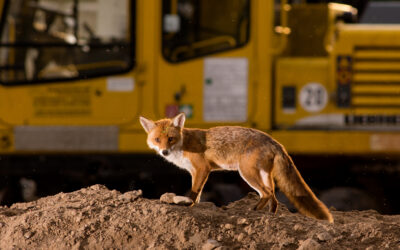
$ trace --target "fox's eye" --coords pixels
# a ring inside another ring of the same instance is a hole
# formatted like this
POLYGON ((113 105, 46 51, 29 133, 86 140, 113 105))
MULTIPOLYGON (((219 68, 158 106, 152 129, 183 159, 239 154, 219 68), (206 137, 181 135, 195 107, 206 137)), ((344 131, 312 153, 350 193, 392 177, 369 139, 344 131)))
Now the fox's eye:
POLYGON ((160 143, 160 138, 155 138, 155 141, 158 143, 160 143))
POLYGON ((173 137, 168 137, 168 142, 171 142, 175 139, 173 137))

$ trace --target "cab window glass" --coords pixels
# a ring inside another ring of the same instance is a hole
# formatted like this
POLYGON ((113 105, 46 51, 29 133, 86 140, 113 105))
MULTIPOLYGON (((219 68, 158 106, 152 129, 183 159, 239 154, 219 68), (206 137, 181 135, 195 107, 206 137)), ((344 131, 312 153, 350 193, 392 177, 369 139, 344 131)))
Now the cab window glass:
POLYGON ((133 14, 134 1, 126 0, 14 0, 6 1, 2 17, 0 52, 0 81, 4 84, 11 84, 76 79, 112 74, 127 71, 133 67, 134 53, 132 44, 133 38, 133 14))
POLYGON ((166 59, 171 62, 177 62, 186 60, 204 55, 236 48, 244 45, 248 41, 249 35, 249 0, 163 0, 163 54, 166 59))

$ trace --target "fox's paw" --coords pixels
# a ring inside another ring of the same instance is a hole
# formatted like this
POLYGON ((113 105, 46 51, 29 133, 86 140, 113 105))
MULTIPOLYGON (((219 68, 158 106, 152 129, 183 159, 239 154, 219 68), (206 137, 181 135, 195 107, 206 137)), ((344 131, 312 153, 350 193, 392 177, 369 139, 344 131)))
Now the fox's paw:
POLYGON ((278 203, 276 199, 277 198, 272 198, 268 201, 269 211, 270 212, 275 214, 277 213, 278 203))
POLYGON ((260 210, 267 206, 268 204, 269 210, 268 208, 269 212, 276 214, 277 210, 278 203, 275 197, 270 197, 272 198, 261 198, 254 208, 254 210, 260 210))
POLYGON ((266 206, 268 199, 264 198, 261 198, 254 208, 255 211, 260 210, 264 208, 266 206))

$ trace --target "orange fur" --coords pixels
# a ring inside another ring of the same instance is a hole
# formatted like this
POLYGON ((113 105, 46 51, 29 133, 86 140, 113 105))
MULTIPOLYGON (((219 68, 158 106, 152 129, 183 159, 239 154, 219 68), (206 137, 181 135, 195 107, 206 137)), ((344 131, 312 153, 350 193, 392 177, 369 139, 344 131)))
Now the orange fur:
POLYGON ((275 196, 275 179, 279 187, 302 214, 313 218, 327 220, 332 223, 333 217, 325 205, 317 198, 303 179, 283 146, 267 134, 258 130, 235 126, 221 126, 208 129, 196 129, 184 128, 185 114, 181 114, 171 119, 164 119, 157 121, 152 121, 140 116, 140 121, 143 127, 148 134, 147 142, 150 148, 155 150, 166 159, 179 167, 188 170, 192 177, 192 187, 190 197, 194 203, 198 202, 203 188, 211 171, 220 170, 229 170, 238 171, 241 177, 260 195, 260 199, 255 208, 256 210, 263 209, 268 203, 270 212, 276 212, 278 203, 275 196))

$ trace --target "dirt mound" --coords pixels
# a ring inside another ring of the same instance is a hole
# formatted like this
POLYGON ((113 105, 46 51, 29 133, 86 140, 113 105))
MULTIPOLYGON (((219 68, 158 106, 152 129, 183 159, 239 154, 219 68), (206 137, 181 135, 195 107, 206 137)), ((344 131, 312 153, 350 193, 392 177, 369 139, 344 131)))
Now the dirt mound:
POLYGON ((19 203, 9 207, 0 207, 0 249, 49 249, 91 249, 110 248, 127 249, 138 248, 177 249, 187 248, 202 249, 222 249, 226 248, 249 249, 347 249, 400 249, 400 215, 392 216, 381 215, 374 211, 332 212, 336 222, 333 224, 308 218, 296 213, 291 213, 281 204, 277 216, 264 211, 251 211, 257 200, 257 196, 251 193, 246 197, 223 208, 216 207, 213 203, 203 202, 191 208, 163 203, 158 200, 150 200, 141 197, 141 191, 132 191, 123 194, 100 185, 96 185, 70 193, 62 193, 27 203, 19 203))

